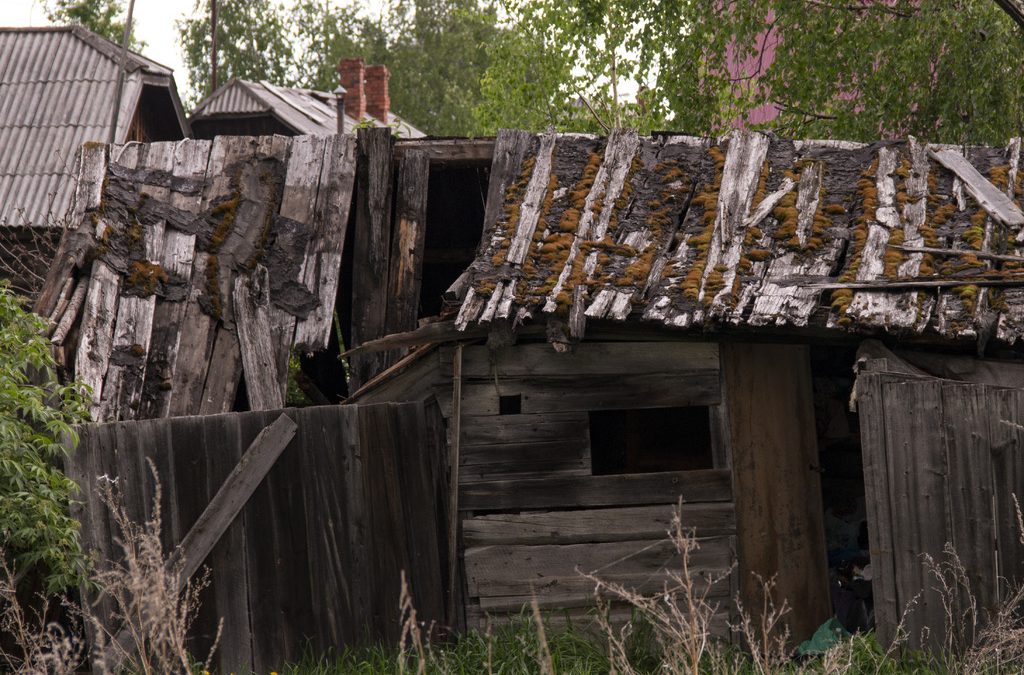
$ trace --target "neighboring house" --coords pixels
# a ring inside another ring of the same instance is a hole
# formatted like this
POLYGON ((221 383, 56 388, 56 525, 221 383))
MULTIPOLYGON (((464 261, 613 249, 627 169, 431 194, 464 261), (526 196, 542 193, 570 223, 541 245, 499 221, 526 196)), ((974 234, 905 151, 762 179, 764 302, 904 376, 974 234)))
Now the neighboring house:
POLYGON ((308 89, 281 87, 265 81, 255 82, 238 79, 231 80, 197 105, 190 119, 195 137, 211 139, 218 135, 329 135, 339 133, 353 133, 358 126, 391 127, 399 138, 422 138, 423 133, 391 111, 388 85, 389 71, 384 65, 365 66, 362 59, 344 59, 339 63, 340 87, 331 93, 308 89), (343 125, 339 126, 338 107, 344 108, 343 125))
MULTIPOLYGON (((30 296, 41 282, 57 240, 53 230, 61 226, 72 205, 77 174, 76 155, 85 142, 108 142, 122 50, 117 45, 81 27, 46 27, 42 28, 0 28, 0 278, 7 278, 17 291, 30 296)), ((115 142, 180 140, 190 134, 171 69, 129 51, 115 142)))
MULTIPOLYGON (((0 226, 43 226, 58 223, 71 205, 77 170, 73 168, 75 155, 84 142, 108 140, 121 55, 119 46, 81 27, 47 27, 43 28, 0 28, 0 149, 0 226)), ((115 142, 179 140, 189 135, 189 128, 178 95, 171 69, 129 51, 115 142)))

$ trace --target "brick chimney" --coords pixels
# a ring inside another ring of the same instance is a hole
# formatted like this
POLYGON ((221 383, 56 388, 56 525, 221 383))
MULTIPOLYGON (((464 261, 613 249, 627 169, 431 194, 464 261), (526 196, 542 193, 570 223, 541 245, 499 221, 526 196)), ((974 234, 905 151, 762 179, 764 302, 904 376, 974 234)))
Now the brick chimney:
POLYGON ((340 61, 337 67, 341 87, 345 90, 343 102, 343 108, 346 115, 360 121, 367 113, 367 98, 364 83, 366 79, 367 69, 362 58, 347 58, 340 61))
POLYGON ((366 81, 365 91, 366 97, 366 112, 375 117, 385 124, 389 123, 390 102, 388 81, 390 76, 388 68, 384 65, 369 65, 365 69, 366 81))

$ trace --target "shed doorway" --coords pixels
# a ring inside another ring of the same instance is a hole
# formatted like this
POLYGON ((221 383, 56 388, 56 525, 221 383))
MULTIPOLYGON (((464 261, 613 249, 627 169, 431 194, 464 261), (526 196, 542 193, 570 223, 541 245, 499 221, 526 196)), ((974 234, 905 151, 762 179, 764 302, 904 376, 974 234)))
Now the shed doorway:
POLYGON ((811 355, 816 430, 818 442, 818 469, 821 474, 822 503, 829 582, 829 594, 834 616, 852 633, 872 630, 875 625, 866 497, 863 458, 858 414, 849 405, 854 384, 855 347, 839 346, 812 346, 811 355))

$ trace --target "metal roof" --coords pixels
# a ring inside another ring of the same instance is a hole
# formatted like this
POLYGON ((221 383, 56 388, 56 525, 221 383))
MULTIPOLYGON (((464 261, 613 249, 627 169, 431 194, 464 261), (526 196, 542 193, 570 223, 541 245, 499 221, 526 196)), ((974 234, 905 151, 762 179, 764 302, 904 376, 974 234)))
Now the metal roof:
MULTIPOLYGON (((121 52, 117 45, 81 27, 0 28, 0 225, 48 225, 60 220, 69 208, 74 188, 73 166, 76 152, 85 141, 107 141, 121 52)), ((124 141, 145 83, 171 87, 172 101, 178 102, 171 69, 130 51, 116 139, 124 141)), ((178 114, 184 131, 188 127, 182 115, 178 114)))
MULTIPOLYGON (((190 117, 192 121, 207 119, 269 114, 300 135, 331 135, 337 133, 337 117, 334 94, 310 89, 281 87, 265 81, 255 82, 239 79, 232 79, 198 104, 190 117)), ((368 115, 364 118, 377 127, 392 126, 402 138, 417 138, 426 135, 392 112, 393 123, 386 124, 374 116, 368 115)), ((353 133, 360 122, 346 114, 344 133, 353 133)))

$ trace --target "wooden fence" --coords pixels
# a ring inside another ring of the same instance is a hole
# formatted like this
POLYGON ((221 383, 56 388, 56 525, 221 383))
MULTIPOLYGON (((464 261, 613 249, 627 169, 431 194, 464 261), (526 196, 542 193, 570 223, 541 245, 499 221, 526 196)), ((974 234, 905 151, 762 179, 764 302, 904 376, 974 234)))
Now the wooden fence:
POLYGON ((118 532, 99 495, 97 481, 116 480, 129 515, 138 522, 148 515, 155 488, 148 461, 155 466, 162 490, 162 542, 168 551, 182 541, 259 433, 284 413, 297 424, 297 432, 205 561, 211 575, 191 637, 196 654, 205 653, 223 619, 223 633, 216 663, 221 672, 270 672, 299 657, 306 648, 318 654, 329 648, 371 640, 395 643, 399 635, 400 576, 404 569, 421 619, 445 624, 448 567, 445 504, 447 494, 442 424, 425 413, 421 403, 321 407, 111 423, 82 427, 80 446, 70 461, 69 472, 84 489, 79 507, 84 545, 102 561, 119 558, 118 532))
MULTIPOLYGON (((1018 525, 1015 499, 1024 497, 1024 391, 889 372, 865 372, 857 378, 857 399, 860 416, 876 617, 880 641, 888 645, 901 622, 913 648, 941 648, 947 633, 947 608, 928 560, 948 562, 947 545, 952 546, 964 568, 970 588, 955 587, 951 605, 955 639, 965 644, 975 641, 979 629, 1012 589, 1024 582, 1024 547, 1018 525)), ((873 371, 889 369, 885 361, 868 362, 873 371)))

